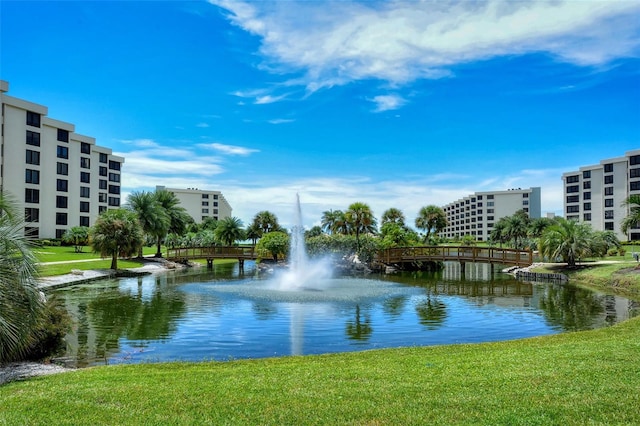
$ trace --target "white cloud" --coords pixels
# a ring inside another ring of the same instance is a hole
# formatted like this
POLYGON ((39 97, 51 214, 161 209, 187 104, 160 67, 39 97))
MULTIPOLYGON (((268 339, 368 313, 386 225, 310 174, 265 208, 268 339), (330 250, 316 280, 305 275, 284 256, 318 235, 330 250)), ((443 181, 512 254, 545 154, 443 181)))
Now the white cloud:
POLYGON ((407 101, 399 95, 391 94, 393 95, 382 95, 376 96, 369 100, 377 105, 373 112, 381 112, 385 111, 398 109, 404 105, 407 101))
POLYGON ((196 124, 196 127, 201 128, 208 128, 211 126, 207 123, 203 122, 196 124))
POLYGON ((215 150, 227 155, 234 155, 247 156, 260 150, 238 146, 222 144, 220 143, 212 143, 210 144, 198 144, 199 147, 211 149, 215 150))
POLYGON ((268 120, 268 123, 278 125, 276 124, 281 124, 290 123, 296 121, 293 119, 271 119, 273 120, 268 120))
MULTIPOLYGON (((621 57, 639 56, 640 1, 551 1, 424 2, 408 1, 370 2, 248 2, 224 0, 209 0, 229 12, 229 18, 235 25, 261 38, 260 52, 264 59, 263 68, 274 73, 300 73, 304 76, 295 78, 312 91, 357 80, 378 79, 399 86, 423 78, 440 78, 451 75, 451 66, 500 56, 545 53, 560 60, 582 66, 598 66, 621 57)), ((263 92, 264 100, 271 99, 263 92)))
POLYGON ((121 142, 128 145, 133 145, 140 148, 155 148, 159 146, 159 144, 153 140, 149 139, 136 139, 132 140, 123 140, 119 141, 121 142))

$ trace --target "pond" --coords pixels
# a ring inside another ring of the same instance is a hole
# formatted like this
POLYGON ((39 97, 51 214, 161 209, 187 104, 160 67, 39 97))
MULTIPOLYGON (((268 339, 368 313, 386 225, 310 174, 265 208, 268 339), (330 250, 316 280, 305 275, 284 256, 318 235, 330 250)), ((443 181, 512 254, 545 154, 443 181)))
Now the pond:
POLYGON ((502 273, 492 274, 488 265, 467 265, 467 272, 461 277, 457 263, 447 263, 445 269, 437 273, 404 273, 396 275, 328 279, 320 285, 294 290, 281 290, 273 285, 274 278, 258 276, 254 265, 248 262, 243 273, 238 271, 237 265, 217 265, 214 270, 196 269, 170 272, 142 277, 100 281, 58 289, 54 292, 63 302, 74 319, 73 329, 67 337, 67 351, 58 361, 77 367, 109 364, 146 362, 223 360, 355 351, 392 347, 497 341, 607 326, 639 314, 638 304, 622 297, 602 294, 571 285, 524 283, 502 273))

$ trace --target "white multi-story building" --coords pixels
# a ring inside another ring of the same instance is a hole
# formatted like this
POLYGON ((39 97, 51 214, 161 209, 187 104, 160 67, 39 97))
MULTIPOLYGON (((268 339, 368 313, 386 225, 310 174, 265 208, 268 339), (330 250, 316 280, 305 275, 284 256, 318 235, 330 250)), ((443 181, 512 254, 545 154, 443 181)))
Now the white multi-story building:
POLYGON ((592 228, 599 231, 606 230, 614 231, 619 239, 626 240, 640 240, 640 228, 632 229, 628 235, 623 234, 621 228, 621 222, 629 213, 629 206, 623 205, 630 195, 640 194, 640 150, 632 150, 621 157, 602 160, 599 164, 595 165, 580 167, 578 171, 563 173, 562 178, 564 185, 564 210, 566 219, 582 221, 591 224, 592 228))
POLYGON ((171 192, 180 200, 181 206, 185 208, 188 214, 193 218, 196 223, 201 223, 207 218, 211 218, 215 220, 221 220, 231 216, 232 212, 232 208, 220 191, 201 190, 194 188, 181 189, 167 188, 163 186, 157 186, 155 190, 165 190, 171 192))
POLYGON ((1 126, 0 191, 13 197, 24 212, 26 221, 25 234, 38 238, 60 238, 67 229, 76 226, 92 226, 99 214, 106 209, 120 207, 121 168, 125 158, 113 155, 110 149, 96 145, 94 138, 75 133, 75 125, 47 117, 48 107, 6 95, 10 84, 0 80, 0 99, 2 107, 1 126))
POLYGON ((459 238, 469 234, 478 241, 484 241, 488 240, 496 222, 502 218, 511 215, 520 210, 527 212, 530 218, 541 218, 541 187, 533 187, 528 189, 513 189, 501 191, 485 192, 478 192, 448 204, 442 207, 447 217, 448 225, 440 235, 449 238, 459 238))

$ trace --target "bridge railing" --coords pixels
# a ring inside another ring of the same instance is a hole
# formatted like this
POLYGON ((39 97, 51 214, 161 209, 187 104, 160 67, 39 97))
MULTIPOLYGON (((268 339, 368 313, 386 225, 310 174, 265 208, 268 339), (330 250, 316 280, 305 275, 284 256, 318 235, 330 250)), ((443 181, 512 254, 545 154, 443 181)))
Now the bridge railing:
POLYGON ((488 247, 448 246, 418 246, 416 247, 402 247, 385 249, 378 253, 377 260, 389 264, 418 261, 450 261, 473 262, 499 263, 499 264, 523 266, 532 264, 533 258, 531 250, 521 250, 504 248, 488 247))
POLYGON ((215 246, 213 247, 199 247, 171 248, 167 249, 166 259, 201 259, 224 258, 247 259, 254 259, 258 256, 254 246, 215 246))

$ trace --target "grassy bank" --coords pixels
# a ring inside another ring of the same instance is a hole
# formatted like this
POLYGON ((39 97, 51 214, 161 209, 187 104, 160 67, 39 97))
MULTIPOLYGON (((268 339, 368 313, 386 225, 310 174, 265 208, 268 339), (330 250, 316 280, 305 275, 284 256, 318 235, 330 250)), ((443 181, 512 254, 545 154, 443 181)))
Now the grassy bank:
POLYGON ((640 424, 640 363, 640 317, 610 328, 498 343, 394 349, 318 356, 293 357, 213 363, 174 363, 100 367, 8 384, 0 387, 0 424, 313 424, 525 424, 640 424))
POLYGON ((567 275, 571 283, 576 283, 601 290, 607 292, 613 292, 636 299, 640 299, 640 269, 637 262, 633 261, 623 261, 618 263, 608 263, 585 262, 580 264, 575 268, 570 268, 565 265, 547 265, 532 269, 533 272, 550 273, 561 273, 567 275))

